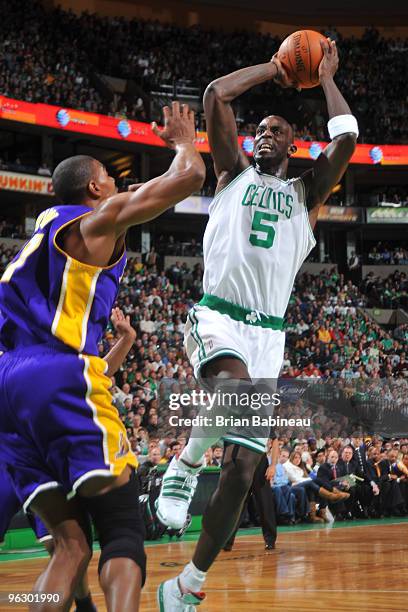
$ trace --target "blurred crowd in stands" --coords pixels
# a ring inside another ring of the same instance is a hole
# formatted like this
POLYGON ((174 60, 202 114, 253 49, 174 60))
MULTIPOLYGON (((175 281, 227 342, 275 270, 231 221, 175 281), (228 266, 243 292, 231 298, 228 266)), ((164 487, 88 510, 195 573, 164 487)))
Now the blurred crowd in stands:
MULTIPOLYGON (((7 219, 0 217, 0 237, 4 237, 18 239, 25 239, 27 236, 24 227, 20 224, 14 222, 7 218, 7 219)), ((13 248, 14 249, 9 248, 4 244, 0 243, 0 255, 4 257, 3 264, 5 265, 13 258, 16 253, 18 249, 17 247, 13 248)))
POLYGON ((0 91, 4 95, 30 102, 42 102, 91 111, 98 111, 103 105, 102 97, 92 86, 90 76, 92 70, 89 61, 69 26, 68 15, 64 18, 64 14, 57 11, 46 12, 42 5, 37 1, 1 0, 0 5, 2 17, 2 25, 0 39, 0 91))
MULTIPOLYGON (((272 484, 281 523, 287 524, 306 519, 319 522, 368 516, 401 515, 407 512, 408 471, 407 440, 397 433, 408 417, 406 402, 408 395, 408 325, 399 326, 392 336, 375 323, 361 310, 367 299, 361 290, 334 270, 317 275, 303 274, 298 277, 287 313, 287 350, 284 357, 282 380, 285 385, 292 381, 311 389, 309 395, 289 397, 279 413, 281 417, 310 418, 310 426, 296 429, 281 426, 276 429, 282 452, 272 484), (333 505, 315 492, 321 487, 332 491, 334 485, 351 495, 333 505), (370 434, 363 450, 356 454, 363 441, 350 436, 356 425, 370 434), (398 444, 386 441, 391 438, 399 438, 398 444), (372 434, 382 431, 383 440, 372 434)), ((152 248, 144 262, 138 257, 129 259, 119 292, 117 302, 136 331, 136 339, 124 363, 112 379, 113 400, 125 424, 131 446, 148 475, 149 470, 179 454, 188 439, 189 429, 183 426, 169 426, 169 400, 171 394, 192 393, 198 387, 183 347, 184 322, 189 310, 202 294, 202 265, 197 263, 192 269, 178 262, 166 270, 159 266, 156 251, 152 248)), ((99 346, 102 356, 117 342, 113 326, 109 326, 99 346)), ((220 443, 206 453, 206 465, 220 465, 223 450, 220 443)), ((17 250, 0 244, 0 274, 17 250)), ((194 418, 199 410, 194 406, 170 411, 172 416, 194 418)))
MULTIPOLYGON (((47 12, 37 0, 0 0, 2 23, 0 38, 0 90, 4 95, 33 102, 41 102, 144 120, 155 118, 150 93, 167 85, 171 97, 173 89, 194 88, 200 98, 205 85, 217 77, 242 67, 267 61, 278 48, 281 40, 268 34, 240 31, 232 33, 204 30, 198 25, 185 28, 163 23, 102 17, 87 13, 77 16, 58 7, 47 12), (125 79, 125 91, 115 92, 103 75, 125 79)), ((408 50, 408 41, 400 39, 383 39, 375 29, 369 28, 360 39, 343 37, 334 28, 324 32, 337 40, 341 58, 337 81, 360 122, 360 140, 367 142, 408 142, 408 118, 405 108, 407 102, 404 75, 408 50)), ((266 107, 264 99, 285 99, 284 107, 294 106, 287 119, 296 124, 296 136, 308 140, 326 140, 325 112, 320 91, 313 90, 299 94, 293 90, 284 92, 271 83, 266 83, 247 95, 237 108, 237 117, 243 133, 253 132, 253 126, 272 109, 266 107), (306 97, 312 101, 304 105, 306 97)), ((199 127, 204 127, 201 119, 199 127)))
POLYGON ((406 273, 397 270, 385 278, 378 276, 372 271, 366 276, 363 282, 363 288, 366 293, 375 304, 384 308, 392 309, 408 307, 408 281, 406 273))
POLYGON ((32 174, 36 174, 42 176, 51 177, 52 172, 50 166, 46 161, 41 161, 40 165, 29 165, 23 162, 20 158, 21 157, 17 157, 13 160, 7 160, 0 158, 0 170, 32 174))
POLYGON ((362 309, 368 302, 367 296, 350 281, 346 282, 334 269, 330 272, 322 271, 318 276, 303 274, 298 276, 288 309, 286 328, 288 350, 285 356, 283 376, 327 379, 362 380, 408 375, 408 363, 405 359, 407 347, 406 339, 397 340, 371 319, 362 309))
POLYGON ((392 186, 386 187, 382 186, 381 188, 377 188, 376 192, 372 198, 374 204, 383 205, 385 204, 395 206, 395 207, 408 205, 408 191, 406 187, 400 186, 392 186))
POLYGON ((408 265, 408 248, 401 246, 396 247, 379 241, 376 246, 371 247, 367 255, 367 263, 374 265, 384 264, 397 265, 408 265))
POLYGON ((189 241, 176 241, 173 235, 166 236, 162 235, 158 237, 157 245, 157 249, 160 254, 170 256, 179 255, 196 257, 203 255, 203 250, 201 242, 199 242, 194 238, 189 239, 189 241))

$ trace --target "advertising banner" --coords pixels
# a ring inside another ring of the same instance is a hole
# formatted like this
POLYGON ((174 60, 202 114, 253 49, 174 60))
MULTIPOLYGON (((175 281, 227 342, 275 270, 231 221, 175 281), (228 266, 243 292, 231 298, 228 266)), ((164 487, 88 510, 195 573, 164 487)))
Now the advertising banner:
MULTIPOLYGON (((119 140, 154 146, 165 146, 159 137, 154 135, 149 123, 130 120, 124 118, 108 116, 38 103, 31 103, 0 96, 0 118, 6 120, 32 124, 72 132, 82 133, 99 137, 119 140)), ((408 165, 408 145, 358 144, 351 160, 354 164, 408 165)), ((316 159, 328 143, 322 142, 308 142, 300 140, 296 140, 297 151, 294 157, 304 159, 316 159)), ((242 149, 247 155, 252 156, 254 141, 253 136, 239 136, 239 143, 242 149)), ((197 132, 196 148, 203 153, 209 153, 209 146, 206 132, 197 132)))
POLYGON ((327 222, 354 223, 361 221, 362 217, 362 209, 354 207, 328 206, 322 206, 319 211, 318 218, 319 221, 327 222))
POLYGON ((374 224, 404 224, 408 223, 408 207, 394 208, 378 208, 367 208, 367 223, 374 224))
POLYGON ((33 175, 7 171, 0 171, 0 189, 43 195, 53 195, 53 191, 51 178, 37 175, 33 175))

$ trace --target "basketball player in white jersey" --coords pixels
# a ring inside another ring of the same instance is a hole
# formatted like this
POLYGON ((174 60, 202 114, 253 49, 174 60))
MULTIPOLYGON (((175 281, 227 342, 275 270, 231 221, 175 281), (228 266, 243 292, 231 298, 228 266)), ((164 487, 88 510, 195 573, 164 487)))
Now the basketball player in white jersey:
MULTIPOLYGON (((235 119, 231 102, 250 88, 271 79, 284 87, 295 86, 275 55, 271 62, 242 69, 212 82, 205 91, 204 102, 209 139, 218 183, 215 197, 209 208, 209 219, 204 238, 204 297, 189 313, 185 334, 185 346, 197 378, 213 390, 222 389, 225 380, 277 379, 282 364, 284 348, 283 319, 297 272, 315 243, 313 232, 319 209, 343 175, 355 148, 358 131, 357 122, 333 79, 338 66, 336 44, 329 39, 322 46, 324 54, 319 70, 320 82, 326 97, 329 117, 328 130, 332 140, 308 172, 295 179, 286 179, 289 158, 296 152, 292 128, 284 118, 272 115, 263 119, 256 130, 253 166, 239 148, 235 119)), ((178 577, 160 584, 158 595, 160 612, 192 611, 203 599, 202 587, 208 570, 237 524, 256 467, 265 448, 265 439, 254 439, 250 431, 227 428, 215 432, 224 437, 226 449, 219 484, 205 511, 201 535, 192 560, 178 577)), ((158 516, 165 524, 178 528, 184 524, 189 504, 193 495, 205 450, 217 441, 207 436, 198 438, 195 429, 179 460, 173 460, 165 476, 158 506, 158 516)))

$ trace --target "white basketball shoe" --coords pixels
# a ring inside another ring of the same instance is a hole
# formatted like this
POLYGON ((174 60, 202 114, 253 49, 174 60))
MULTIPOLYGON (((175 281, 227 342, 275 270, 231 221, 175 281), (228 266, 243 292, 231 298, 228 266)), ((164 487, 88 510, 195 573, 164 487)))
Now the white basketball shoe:
POLYGON ((203 467, 203 464, 196 468, 189 467, 181 461, 174 457, 168 467, 163 479, 161 491, 156 503, 156 508, 157 518, 165 525, 173 529, 178 530, 183 528, 187 520, 188 510, 196 489, 198 480, 198 475, 203 467))
POLYGON ((205 593, 201 592, 197 593, 182 593, 179 586, 178 577, 160 583, 157 593, 157 599, 159 610, 161 612, 196 612, 196 606, 201 604, 205 597, 205 593))

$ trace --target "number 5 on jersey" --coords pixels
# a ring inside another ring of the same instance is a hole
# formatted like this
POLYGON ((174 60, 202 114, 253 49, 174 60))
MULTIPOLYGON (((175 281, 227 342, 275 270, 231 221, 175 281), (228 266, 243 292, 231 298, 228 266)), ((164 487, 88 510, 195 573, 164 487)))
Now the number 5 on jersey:
POLYGON ((275 236, 275 229, 272 223, 278 222, 279 218, 277 214, 265 212, 255 211, 251 229, 252 231, 249 237, 249 240, 252 245, 264 248, 271 248, 273 244, 275 236))

